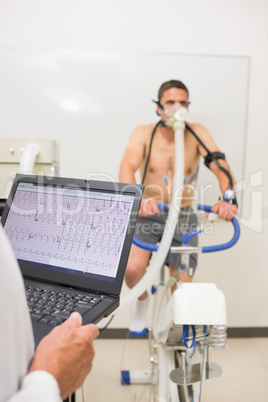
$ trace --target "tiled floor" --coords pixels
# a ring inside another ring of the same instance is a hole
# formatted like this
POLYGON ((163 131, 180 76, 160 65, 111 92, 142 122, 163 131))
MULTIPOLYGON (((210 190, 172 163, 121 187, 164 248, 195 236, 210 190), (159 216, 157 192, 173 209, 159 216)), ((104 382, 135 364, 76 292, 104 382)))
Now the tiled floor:
MULTIPOLYGON (((203 382, 202 391, 202 402, 268 402, 268 338, 245 338, 241 339, 228 339, 228 349, 212 349, 212 360, 223 368, 223 373, 220 377, 203 382)), ((91 402, 136 402, 140 401, 153 402, 153 387, 144 385, 121 386, 120 381, 120 370, 135 370, 150 369, 148 345, 148 340, 112 340, 100 339, 95 341, 95 347, 96 355, 93 370, 84 383, 83 392, 79 389, 76 394, 76 402, 82 402, 84 393, 84 401, 91 402)))

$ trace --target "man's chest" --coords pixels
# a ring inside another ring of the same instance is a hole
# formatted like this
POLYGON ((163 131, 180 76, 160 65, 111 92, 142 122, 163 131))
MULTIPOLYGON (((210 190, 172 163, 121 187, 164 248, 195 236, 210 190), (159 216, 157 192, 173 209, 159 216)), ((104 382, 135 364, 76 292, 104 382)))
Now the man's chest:
MULTIPOLYGON (((173 172, 175 164, 175 142, 166 140, 162 138, 155 138, 153 141, 151 151, 148 167, 149 172, 154 173, 158 172, 165 174, 165 172, 173 172)), ((184 148, 185 170, 185 174, 191 174, 196 169, 196 165, 199 161, 200 156, 195 141, 192 141, 190 137, 186 133, 184 141, 184 148)), ((145 156, 148 157, 148 149, 145 156)))

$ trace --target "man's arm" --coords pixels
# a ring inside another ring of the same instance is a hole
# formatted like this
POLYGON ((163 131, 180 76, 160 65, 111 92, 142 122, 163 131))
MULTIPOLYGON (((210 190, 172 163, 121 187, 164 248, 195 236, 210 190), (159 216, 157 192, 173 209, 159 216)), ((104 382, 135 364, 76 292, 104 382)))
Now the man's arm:
MULTIPOLYGON (((221 218, 230 221, 237 213, 237 205, 231 205, 224 201, 218 201, 213 208, 213 212, 217 214, 221 218)), ((214 140, 208 130, 204 126, 200 124, 196 124, 193 128, 197 133, 197 134, 206 147, 208 148, 210 152, 216 152, 220 151, 214 140)), ((230 189, 229 179, 225 173, 217 166, 216 162, 212 161, 209 166, 211 170, 216 176, 218 180, 220 189, 223 196, 225 190, 230 189)), ((219 163, 230 173, 233 183, 234 188, 235 186, 235 180, 233 175, 230 170, 228 163, 223 159, 219 159, 219 163)), ((202 145, 198 143, 198 149, 200 154, 205 158, 207 154, 207 152, 202 145)))
MULTIPOLYGON (((131 136, 124 155, 120 165, 119 180, 124 183, 136 183, 135 177, 135 173, 140 167, 142 162, 145 155, 146 146, 145 137, 145 130, 144 126, 138 126, 134 131, 131 136)), ((139 213, 139 217, 144 217, 150 215, 159 215, 160 212, 157 206, 157 202, 152 198, 143 199, 141 205, 139 213)))
POLYGON ((141 164, 145 154, 145 149, 144 130, 143 126, 138 126, 134 131, 131 136, 124 155, 120 164, 119 179, 121 182, 130 183, 136 183, 135 177, 135 173, 139 168, 141 164))

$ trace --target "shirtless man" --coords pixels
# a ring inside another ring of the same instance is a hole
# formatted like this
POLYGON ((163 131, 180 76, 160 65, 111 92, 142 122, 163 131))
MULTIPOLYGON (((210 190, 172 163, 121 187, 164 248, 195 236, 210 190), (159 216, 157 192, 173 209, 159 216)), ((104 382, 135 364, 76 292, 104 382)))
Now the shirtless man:
MULTIPOLYGON (((174 172, 175 142, 173 128, 161 125, 156 128, 152 144, 152 149, 144 182, 145 188, 144 196, 141 205, 136 232, 136 236, 144 241, 153 242, 153 235, 155 235, 155 241, 159 241, 161 237, 161 226, 167 218, 167 212, 160 214, 157 204, 161 201, 170 204, 174 172), (156 223, 160 218, 160 223, 157 230, 156 223)), ((135 172, 140 168, 141 178, 143 176, 149 149, 150 142, 155 123, 138 126, 131 136, 120 166, 119 178, 121 182, 135 183, 135 172)), ((206 157, 208 152, 197 140, 186 127, 184 137, 185 147, 184 151, 185 159, 185 184, 180 208, 185 215, 184 221, 191 225, 196 224, 197 220, 191 209, 193 198, 194 186, 190 179, 196 176, 201 156, 206 157)), ((161 117, 161 121, 165 122, 167 117, 161 106, 165 109, 172 109, 177 103, 188 109, 189 101, 189 91, 181 81, 172 80, 162 84, 159 90, 157 112, 161 117)), ((126 283, 132 289, 145 273, 151 253, 136 246, 132 245, 125 277, 126 283)), ((134 316, 129 328, 131 332, 140 333, 145 328, 147 307, 149 298, 146 291, 139 298, 134 316)), ((237 214, 236 198, 234 201, 218 201, 213 208, 213 212, 223 219, 229 221, 237 214)), ((219 149, 207 129, 199 123, 187 124, 197 135, 210 152, 219 152, 219 149)), ((218 167, 217 162, 213 161, 208 165, 218 179, 220 189, 224 199, 224 192, 230 188, 230 181, 227 175, 218 167)), ((172 275, 179 264, 180 254, 168 254, 167 261, 172 275)), ((178 227, 172 244, 181 245, 181 234, 178 227)), ((194 270, 196 266, 196 255, 190 255, 190 267, 194 270)), ((182 273, 179 279, 184 282, 192 280, 192 276, 182 273)), ((220 164, 229 172, 229 167, 225 160, 219 159, 220 164)), ((193 237, 191 245, 196 245, 195 241, 193 237)))

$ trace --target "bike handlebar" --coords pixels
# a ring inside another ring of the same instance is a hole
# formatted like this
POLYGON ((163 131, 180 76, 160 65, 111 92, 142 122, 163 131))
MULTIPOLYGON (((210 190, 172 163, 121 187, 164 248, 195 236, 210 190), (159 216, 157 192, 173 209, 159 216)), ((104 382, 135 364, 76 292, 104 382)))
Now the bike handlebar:
MULTIPOLYGON (((222 245, 206 246, 202 247, 202 252, 205 253, 220 251, 230 248, 235 245, 238 240, 240 236, 240 227, 238 222, 236 218, 235 217, 230 221, 233 225, 234 229, 234 234, 232 238, 229 242, 221 244, 222 245)), ((202 210, 206 212, 212 212, 212 207, 207 205, 198 204, 197 208, 198 210, 202 210)))
MULTIPOLYGON (((234 230, 234 234, 232 238, 229 242, 218 245, 210 246, 205 246, 201 248, 202 253, 207 253, 225 250, 235 245, 238 240, 240 236, 240 227, 238 222, 236 218, 233 218, 231 222, 233 224, 234 230)), ((137 246, 145 250, 149 251, 154 252, 158 250, 158 246, 155 244, 149 243, 142 241, 139 239, 134 235, 133 239, 133 243, 137 246)), ((198 210, 202 210, 206 212, 212 212, 212 207, 207 205, 198 204, 197 208, 198 210)), ((160 210, 166 210, 167 208, 167 204, 163 203, 157 205, 160 210)), ((200 233, 200 231, 199 230, 196 234, 200 233)), ((199 251, 198 247, 196 251, 199 251)), ((169 252, 171 252, 171 249, 169 249, 169 252)))

